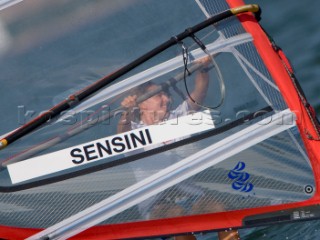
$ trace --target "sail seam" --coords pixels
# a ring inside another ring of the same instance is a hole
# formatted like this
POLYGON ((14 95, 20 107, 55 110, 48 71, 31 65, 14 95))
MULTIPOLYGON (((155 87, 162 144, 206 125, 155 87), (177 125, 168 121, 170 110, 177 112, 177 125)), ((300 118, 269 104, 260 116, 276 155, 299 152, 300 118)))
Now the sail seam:
POLYGON ((236 53, 243 62, 251 69, 269 85, 279 92, 280 92, 279 88, 273 83, 265 76, 250 63, 239 51, 234 48, 233 48, 236 53))
POLYGON ((206 10, 204 6, 200 3, 200 0, 195 0, 195 1, 198 5, 201 10, 208 19, 210 16, 210 15, 206 10))
POLYGON ((248 77, 249 79, 255 87, 260 94, 264 99, 268 105, 274 107, 274 106, 264 93, 260 87, 258 85, 252 76, 249 72, 247 68, 241 60, 239 56, 237 55, 239 54, 234 53, 235 58, 237 59, 240 65, 248 77))

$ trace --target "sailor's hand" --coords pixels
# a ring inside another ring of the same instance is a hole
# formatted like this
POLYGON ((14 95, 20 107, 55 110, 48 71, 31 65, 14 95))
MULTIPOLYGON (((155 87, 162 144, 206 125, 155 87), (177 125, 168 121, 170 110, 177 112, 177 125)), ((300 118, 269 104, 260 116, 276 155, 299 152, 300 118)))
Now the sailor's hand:
POLYGON ((126 108, 132 108, 136 106, 137 106, 137 101, 136 103, 137 96, 135 95, 130 96, 132 95, 129 96, 125 98, 124 99, 121 103, 121 107, 122 106, 126 108))
POLYGON ((204 57, 197 60, 196 59, 196 63, 198 63, 202 65, 202 69, 205 68, 206 68, 210 65, 211 61, 211 57, 210 56, 206 56, 204 57))

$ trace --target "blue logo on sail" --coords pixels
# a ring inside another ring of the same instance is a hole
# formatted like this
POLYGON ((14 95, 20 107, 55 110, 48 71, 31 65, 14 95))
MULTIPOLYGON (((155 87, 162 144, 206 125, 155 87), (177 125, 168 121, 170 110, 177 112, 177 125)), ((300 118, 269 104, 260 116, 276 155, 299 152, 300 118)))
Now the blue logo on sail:
POLYGON ((238 162, 238 164, 228 173, 228 177, 233 180, 232 187, 233 189, 238 190, 242 192, 249 192, 253 190, 253 184, 248 181, 250 177, 250 174, 246 172, 242 171, 244 170, 246 166, 244 162, 238 162))

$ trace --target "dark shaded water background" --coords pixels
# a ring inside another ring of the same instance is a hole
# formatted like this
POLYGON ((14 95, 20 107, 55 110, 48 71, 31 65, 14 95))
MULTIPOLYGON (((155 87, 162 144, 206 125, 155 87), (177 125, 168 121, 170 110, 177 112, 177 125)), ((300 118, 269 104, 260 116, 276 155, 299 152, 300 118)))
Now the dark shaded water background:
POLYGON ((319 17, 315 10, 320 8, 320 1, 313 1, 309 0, 303 1, 297 1, 279 0, 277 1, 251 0, 247 3, 258 3, 262 9, 262 17, 261 24, 272 36, 276 42, 284 51, 291 62, 296 72, 298 79, 310 102, 317 110, 319 117, 320 111, 320 38, 320 34, 319 17))

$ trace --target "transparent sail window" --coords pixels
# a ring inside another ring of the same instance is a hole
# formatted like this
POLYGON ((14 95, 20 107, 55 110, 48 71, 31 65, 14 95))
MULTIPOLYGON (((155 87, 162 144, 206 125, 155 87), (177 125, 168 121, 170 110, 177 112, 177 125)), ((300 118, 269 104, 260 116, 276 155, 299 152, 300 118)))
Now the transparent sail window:
MULTIPOLYGON (((182 46, 178 45, 161 54, 151 62, 161 62, 149 69, 135 74, 137 69, 122 81, 109 87, 70 112, 58 119, 49 123, 43 128, 29 135, 6 149, 3 161, 3 167, 21 161, 38 159, 39 163, 34 165, 40 168, 41 163, 45 169, 47 165, 41 159, 47 159, 50 164, 56 161, 74 160, 74 166, 64 168, 59 166, 56 170, 45 171, 19 180, 13 180, 14 184, 30 183, 55 177, 82 171, 105 164, 105 168, 126 162, 115 162, 130 156, 135 155, 139 158, 138 154, 152 148, 161 148, 162 142, 175 143, 177 138, 181 140, 224 125, 229 122, 269 106, 263 99, 258 96, 254 86, 250 86, 250 81, 244 82, 246 91, 239 98, 243 98, 243 103, 232 108, 226 106, 232 102, 240 104, 233 99, 237 94, 232 94, 232 89, 225 98, 226 102, 218 109, 211 110, 198 104, 194 104, 189 95, 196 87, 195 82, 203 83, 204 78, 208 78, 208 87, 197 93, 202 96, 206 105, 216 102, 217 98, 221 98, 221 90, 217 82, 213 67, 204 74, 203 69, 210 68, 211 60, 200 48, 196 48, 193 41, 189 39, 190 43, 189 60, 186 64, 180 53, 182 46), (154 142, 144 149, 145 139, 149 136, 142 136, 140 132, 133 133, 131 129, 119 131, 119 123, 124 114, 132 115, 130 121, 135 122, 136 129, 150 125, 157 125, 164 120, 170 120, 171 124, 177 124, 179 116, 188 115, 195 130, 191 130, 178 136, 167 136, 159 142, 154 142), (124 106, 123 101, 129 96, 137 96, 135 107, 139 108, 144 103, 145 113, 159 119, 153 123, 139 125, 144 111, 136 111, 132 108, 124 106), (132 140, 125 139, 126 143, 113 142, 116 146, 102 145, 111 143, 112 139, 119 134, 127 131, 132 140), (156 98, 163 99, 161 103, 155 106, 158 110, 150 109, 150 101, 156 98), (153 85, 159 87, 159 91, 154 89, 154 96, 147 94, 147 85, 153 85), (136 152, 128 151, 122 152, 123 148, 131 148, 137 145, 138 140, 140 145, 136 152), (194 112, 207 113, 198 119, 191 119, 194 112), (204 120, 209 120, 203 127, 196 128, 197 122, 204 120), (249 109, 239 109, 239 106, 251 106, 249 109), (161 111, 169 112, 161 117, 161 111), (59 150, 63 153, 62 157, 57 154, 59 150), (256 100, 251 98, 257 94, 256 100), (162 62, 165 58, 170 60, 162 62)), ((236 45, 243 44, 251 40, 250 35, 244 34, 224 42, 214 36, 208 39, 208 34, 204 33, 206 41, 215 41, 207 44, 208 52, 222 65, 236 64, 232 56, 224 57, 231 54, 220 50, 236 45)), ((234 74, 240 77, 241 68, 237 68, 233 74, 227 71, 222 72, 228 88, 232 81, 240 83, 247 76, 244 72, 237 82, 233 78, 234 74)), ((4 167, 2 170, 3 186, 11 186, 7 171, 4 167)), ((145 70, 145 65, 140 67, 145 70)))
POLYGON ((268 139, 219 163, 156 195, 114 217, 103 223, 132 222, 134 212, 136 217, 135 221, 176 217, 180 215, 186 216, 228 211, 256 207, 261 207, 303 201, 312 198, 315 191, 315 182, 312 171, 305 158, 293 143, 290 131, 294 131, 295 127, 288 131, 283 132, 268 139), (130 213, 130 218, 126 219, 130 213))

